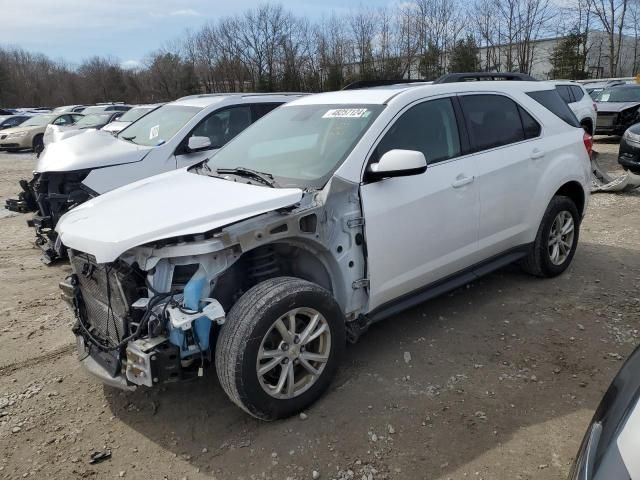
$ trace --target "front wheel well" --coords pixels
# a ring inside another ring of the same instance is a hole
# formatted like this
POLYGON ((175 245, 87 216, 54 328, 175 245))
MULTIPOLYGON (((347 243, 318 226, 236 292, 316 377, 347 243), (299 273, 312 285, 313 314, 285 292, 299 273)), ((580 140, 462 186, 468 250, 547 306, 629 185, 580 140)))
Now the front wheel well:
POLYGON ((573 200, 579 212, 580 216, 582 216, 584 212, 585 200, 585 194, 582 186, 579 182, 575 181, 570 181, 561 186, 556 192, 553 196, 565 196, 573 200))
POLYGON ((318 285, 334 294, 334 287, 329 269, 316 253, 299 245, 284 242, 264 245, 246 252, 227 270, 220 277, 216 283, 212 296, 221 302, 227 312, 241 296, 255 285, 269 279, 282 276, 293 277, 308 281, 318 285))

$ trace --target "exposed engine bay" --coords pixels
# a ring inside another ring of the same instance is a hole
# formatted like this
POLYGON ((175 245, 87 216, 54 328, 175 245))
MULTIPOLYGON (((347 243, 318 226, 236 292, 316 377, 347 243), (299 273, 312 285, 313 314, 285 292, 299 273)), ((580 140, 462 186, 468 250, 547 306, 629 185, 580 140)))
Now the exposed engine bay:
POLYGON ((206 368, 211 365, 217 333, 229 311, 241 296, 253 286, 270 278, 282 276, 293 276, 317 283, 333 293, 351 325, 352 338, 358 337, 360 314, 367 302, 364 248, 364 234, 357 186, 334 178, 332 187, 320 192, 306 193, 298 205, 253 217, 214 231, 153 242, 127 251, 114 262, 98 264, 91 255, 70 249, 69 256, 74 273, 60 285, 77 318, 74 331, 84 356, 100 368, 87 368, 107 383, 123 388, 145 386, 203 376, 206 368))
POLYGON ((17 199, 8 199, 4 207, 11 211, 22 213, 34 212, 33 217, 27 221, 28 226, 34 228, 36 236, 35 245, 43 251, 42 261, 47 264, 66 257, 65 247, 59 242, 55 227, 61 217, 72 208, 86 201, 95 195, 81 183, 89 172, 85 171, 75 171, 73 172, 53 172, 35 173, 31 181, 21 180, 20 185, 22 189, 17 199))

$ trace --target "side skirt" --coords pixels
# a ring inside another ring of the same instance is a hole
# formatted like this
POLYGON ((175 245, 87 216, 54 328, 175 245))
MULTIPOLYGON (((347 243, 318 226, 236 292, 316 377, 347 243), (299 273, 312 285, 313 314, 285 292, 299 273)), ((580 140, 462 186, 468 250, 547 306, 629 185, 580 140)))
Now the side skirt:
POLYGON ((518 260, 526 256, 532 244, 526 244, 517 247, 451 275, 443 279, 411 292, 380 306, 368 314, 366 316, 370 323, 378 322, 450 291, 461 287, 479 278, 518 260))

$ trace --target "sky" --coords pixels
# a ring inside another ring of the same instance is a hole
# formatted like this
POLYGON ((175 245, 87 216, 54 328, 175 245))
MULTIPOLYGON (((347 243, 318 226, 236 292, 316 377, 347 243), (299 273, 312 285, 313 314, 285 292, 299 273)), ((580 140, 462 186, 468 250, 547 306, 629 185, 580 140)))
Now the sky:
MULTIPOLYGON (((79 64, 83 59, 96 55, 116 57, 125 67, 134 67, 142 61, 145 55, 180 37, 188 29, 195 30, 208 21, 242 12, 258 5, 257 0, 29 0, 0 0, 0 46, 20 47, 33 52, 43 53, 54 59, 63 59, 73 64, 79 64)), ((330 15, 332 11, 338 13, 364 5, 373 7, 391 4, 389 0, 280 0, 279 4, 298 15, 316 19, 330 15)))

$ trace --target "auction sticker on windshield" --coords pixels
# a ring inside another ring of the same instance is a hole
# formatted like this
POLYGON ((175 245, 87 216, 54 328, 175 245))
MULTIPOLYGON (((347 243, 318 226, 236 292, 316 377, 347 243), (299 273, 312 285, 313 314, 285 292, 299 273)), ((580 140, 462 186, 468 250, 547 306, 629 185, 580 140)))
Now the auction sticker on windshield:
POLYGON ((329 110, 324 114, 322 118, 359 118, 368 117, 370 113, 369 109, 363 108, 346 108, 342 109, 335 109, 329 110))
POLYGON ((160 125, 155 125, 157 126, 154 126, 150 129, 149 138, 151 140, 159 136, 159 131, 160 125))

